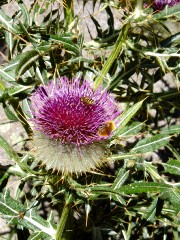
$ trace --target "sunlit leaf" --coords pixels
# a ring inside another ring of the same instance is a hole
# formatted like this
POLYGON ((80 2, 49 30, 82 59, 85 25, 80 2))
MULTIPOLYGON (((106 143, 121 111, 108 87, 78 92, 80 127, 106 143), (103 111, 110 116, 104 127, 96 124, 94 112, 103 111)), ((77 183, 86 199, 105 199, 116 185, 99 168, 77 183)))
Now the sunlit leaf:
POLYGON ((153 222, 156 218, 156 210, 158 201, 158 197, 157 198, 156 197, 148 208, 147 210, 146 208, 145 214, 144 212, 143 218, 145 218, 147 222, 148 221, 153 222))
POLYGON ((24 99, 22 102, 22 109, 23 111, 26 115, 27 116, 30 118, 32 118, 33 117, 31 108, 30 107, 29 103, 27 99, 24 99))
POLYGON ((28 89, 32 88, 32 86, 27 86, 19 85, 15 85, 7 89, 7 92, 9 96, 13 96, 19 93, 23 92, 28 89))
POLYGON ((161 192, 174 191, 175 189, 170 185, 164 183, 158 182, 137 182, 139 183, 134 183, 122 186, 118 189, 118 191, 126 194, 136 194, 146 192, 161 192))
MULTIPOLYGON (((21 161, 21 159, 11 146, 1 135, 0 138, 0 147, 2 147, 9 157, 17 163, 18 167, 22 168, 20 169, 18 169, 22 172, 23 169, 26 172, 33 174, 34 172, 35 171, 31 170, 29 166, 25 163, 21 161)), ((15 166, 16 168, 16 165, 15 166)))
POLYGON ((17 118, 16 114, 8 107, 9 106, 4 104, 4 111, 8 119, 14 121, 18 121, 18 116, 17 118))
POLYGON ((180 125, 172 125, 168 127, 163 127, 160 131, 161 134, 180 134, 180 125))
POLYGON ((147 138, 141 140, 135 145, 131 151, 132 154, 132 152, 137 153, 143 153, 152 152, 159 149, 160 148, 166 146, 168 142, 169 142, 171 137, 164 135, 161 134, 157 135, 147 138))
POLYGON ((8 16, 5 13, 1 8, 0 11, 0 22, 8 32, 9 29, 9 31, 15 33, 16 35, 19 31, 18 32, 18 27, 13 24, 13 19, 8 16))
POLYGON ((20 158, 17 154, 13 149, 4 138, 0 136, 0 145, 9 156, 13 159, 18 162, 20 162, 20 158))
POLYGON ((165 9, 153 15, 153 18, 157 20, 161 19, 165 19, 173 17, 178 17, 179 19, 180 15, 180 4, 178 4, 172 7, 168 7, 164 8, 165 9))
POLYGON ((123 205, 126 205, 126 201, 124 200, 122 196, 120 196, 120 194, 111 193, 109 196, 110 199, 119 203, 123 205))
POLYGON ((180 39, 180 33, 177 33, 161 41, 160 43, 162 47, 170 47, 173 43, 177 41, 177 43, 180 39))
POLYGON ((22 57, 19 62, 18 66, 17 66, 16 71, 17 77, 15 78, 19 79, 20 76, 31 67, 40 56, 38 52, 34 50, 32 50, 27 52, 22 56, 22 57))
POLYGON ((5 34, 5 39, 7 44, 9 48, 10 56, 11 59, 13 54, 13 49, 14 43, 13 34, 10 32, 6 31, 5 34))
POLYGON ((138 154, 132 153, 133 154, 129 153, 123 153, 119 154, 114 154, 106 159, 109 161, 115 161, 127 159, 132 158, 136 158, 134 157, 138 156, 138 154))
POLYGON ((127 110, 120 115, 119 117, 120 123, 118 129, 114 132, 114 136, 118 136, 119 134, 122 130, 134 116, 138 111, 141 107, 145 99, 142 100, 135 104, 127 110))
POLYGON ((152 164, 152 162, 149 162, 145 161, 144 163, 147 173, 149 173, 154 181, 157 181, 158 179, 158 181, 162 179, 163 178, 159 175, 157 167, 152 164))
POLYGON ((26 6, 24 3, 20 3, 19 6, 21 8, 22 20, 25 26, 28 27, 30 23, 30 15, 26 6))
POLYGON ((118 133, 118 137, 126 137, 134 135, 139 133, 141 130, 144 124, 144 123, 137 122, 133 122, 133 123, 125 127, 118 133))
POLYGON ((79 50, 78 45, 77 45, 73 42, 74 40, 73 36, 71 35, 66 34, 61 36, 55 35, 51 35, 46 37, 50 40, 48 41, 53 41, 55 43, 62 44, 62 48, 63 47, 67 50, 68 50, 73 53, 76 54, 80 53, 79 52, 79 50))
POLYGON ((163 195, 161 196, 165 199, 168 199, 170 202, 172 206, 173 204, 174 211, 175 209, 176 214, 178 214, 180 210, 180 187, 177 191, 175 190, 169 191, 167 192, 163 195))
POLYGON ((118 173, 117 177, 114 182, 112 186, 112 187, 115 191, 117 189, 124 184, 124 183, 127 179, 129 175, 129 171, 125 171, 125 169, 120 169, 119 173, 118 173))
POLYGON ((6 80, 10 82, 14 82, 15 80, 15 71, 7 71, 1 66, 0 65, 0 69, 1 79, 2 77, 5 81, 6 80))
POLYGON ((44 233, 39 231, 35 231, 34 233, 29 236, 27 240, 41 240, 39 239, 47 240, 51 240, 55 239, 51 237, 44 233))
POLYGON ((7 219, 9 224, 17 224, 20 222, 23 227, 24 225, 24 227, 32 230, 37 231, 37 230, 44 233, 49 236, 53 238, 54 237, 56 232, 53 226, 48 224, 50 223, 48 222, 39 216, 37 214, 35 210, 31 209, 25 209, 25 207, 20 203, 11 197, 8 190, 7 190, 3 192, 5 193, 0 193, 0 211, 3 215, 5 219, 7 219))
POLYGON ((33 44, 36 43, 35 39, 31 37, 31 36, 28 32, 28 31, 23 23, 19 20, 19 26, 22 33, 29 41, 30 42, 33 44))
POLYGON ((180 158, 179 161, 177 160, 170 159, 167 163, 162 163, 162 164, 164 167, 166 172, 168 172, 175 175, 179 175, 180 177, 180 158))

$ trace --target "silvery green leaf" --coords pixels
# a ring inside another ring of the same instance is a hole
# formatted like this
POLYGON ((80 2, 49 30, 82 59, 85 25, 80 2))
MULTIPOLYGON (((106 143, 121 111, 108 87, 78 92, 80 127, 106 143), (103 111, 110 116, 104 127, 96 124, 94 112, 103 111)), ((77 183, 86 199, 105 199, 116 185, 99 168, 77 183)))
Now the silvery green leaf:
POLYGON ((166 163, 162 163, 162 164, 164 167, 166 172, 168 172, 175 175, 179 175, 180 177, 180 159, 178 160, 171 159, 166 163))
POLYGON ((114 136, 119 136, 120 133, 123 129, 134 116, 138 111, 141 107, 145 99, 142 100, 136 103, 132 106, 129 108, 119 116, 120 123, 118 128, 117 129, 114 133, 114 136))
POLYGON ((8 190, 6 190, 2 193, 0 193, 0 211, 3 215, 2 216, 7 220, 9 224, 14 224, 12 225, 20 224, 24 227, 31 230, 36 232, 37 231, 41 232, 44 234, 53 238, 55 237, 56 230, 52 224, 46 220, 40 217, 35 209, 25 209, 25 207, 20 203, 11 197, 8 190))
POLYGON ((131 151, 131 153, 143 153, 152 152, 159 149, 160 148, 166 146, 169 142, 171 137, 166 135, 160 134, 147 138, 143 139, 139 141, 138 142, 133 148, 131 151))

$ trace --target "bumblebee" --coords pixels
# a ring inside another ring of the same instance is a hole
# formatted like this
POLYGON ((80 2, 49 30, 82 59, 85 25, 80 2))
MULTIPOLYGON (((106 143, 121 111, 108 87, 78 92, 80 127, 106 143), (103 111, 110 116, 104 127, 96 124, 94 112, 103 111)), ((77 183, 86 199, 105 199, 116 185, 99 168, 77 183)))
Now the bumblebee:
POLYGON ((99 127, 98 134, 101 138, 102 137, 107 137, 116 129, 115 124, 112 120, 107 121, 100 129, 99 127))

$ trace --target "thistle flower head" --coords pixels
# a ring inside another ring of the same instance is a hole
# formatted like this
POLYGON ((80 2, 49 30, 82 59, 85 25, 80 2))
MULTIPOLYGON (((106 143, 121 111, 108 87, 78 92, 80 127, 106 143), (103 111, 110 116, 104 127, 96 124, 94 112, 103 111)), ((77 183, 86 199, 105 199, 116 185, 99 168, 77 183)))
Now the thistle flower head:
POLYGON ((170 6, 170 7, 179 3, 180 3, 180 0, 156 0, 153 2, 153 6, 154 10, 160 10, 164 9, 165 6, 170 6))
POLYGON ((117 124, 116 118, 120 113, 113 97, 111 96, 101 87, 95 90, 90 86, 89 82, 85 80, 82 82, 78 79, 73 79, 69 80, 65 77, 59 79, 55 82, 51 81, 47 86, 41 86, 33 95, 31 99, 32 104, 33 122, 35 131, 34 144, 36 147, 36 156, 38 160, 45 164, 47 169, 52 169, 64 172, 84 172, 94 168, 101 163, 101 160, 105 149, 104 140, 110 137, 117 124))

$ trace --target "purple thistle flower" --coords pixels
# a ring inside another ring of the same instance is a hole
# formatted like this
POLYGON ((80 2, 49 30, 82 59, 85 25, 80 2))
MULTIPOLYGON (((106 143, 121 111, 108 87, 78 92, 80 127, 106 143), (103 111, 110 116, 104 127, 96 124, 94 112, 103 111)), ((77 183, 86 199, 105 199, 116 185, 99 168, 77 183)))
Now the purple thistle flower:
POLYGON ((180 3, 180 0, 155 0, 153 4, 154 11, 155 10, 163 10, 166 5, 168 5, 170 7, 179 3, 180 3))
POLYGON ((105 140, 111 137, 113 131, 118 123, 116 118, 120 113, 113 97, 108 94, 108 92, 101 87, 95 90, 90 86, 89 82, 85 80, 81 83, 79 79, 68 80, 66 77, 58 79, 55 83, 52 81, 46 86, 40 86, 31 98, 32 106, 32 112, 34 117, 32 121, 34 125, 35 132, 34 139, 34 146, 36 146, 36 156, 39 161, 46 165, 46 169, 51 169, 66 172, 74 172, 78 173, 87 171, 94 168, 102 162, 102 158, 105 150, 105 140))

